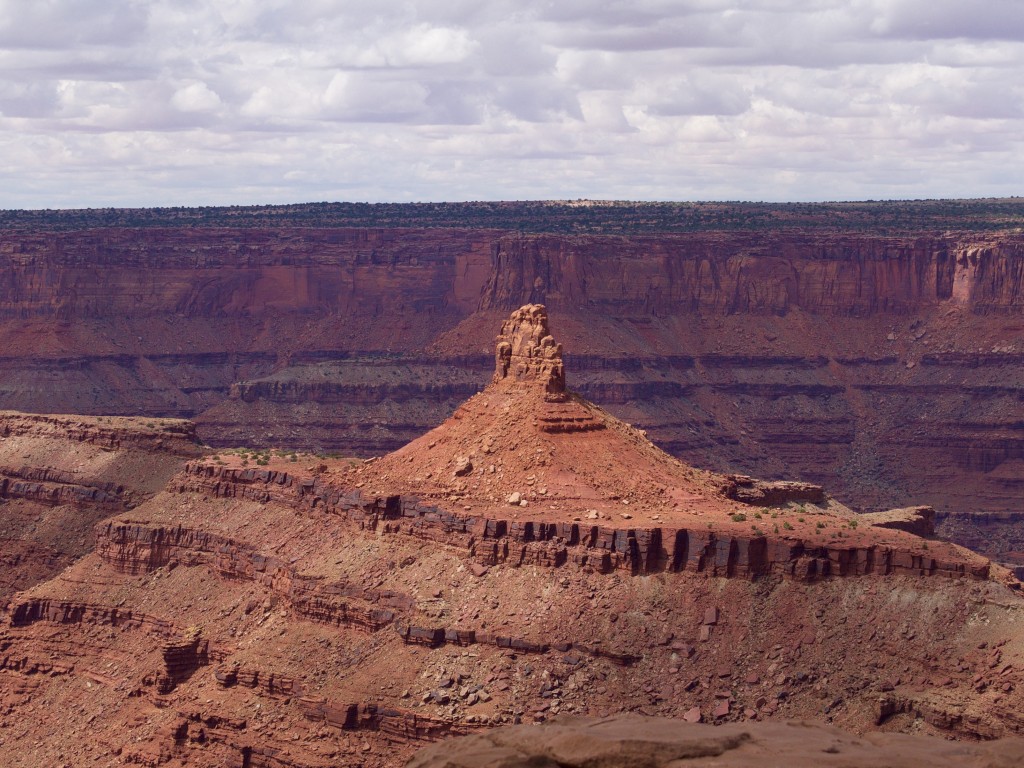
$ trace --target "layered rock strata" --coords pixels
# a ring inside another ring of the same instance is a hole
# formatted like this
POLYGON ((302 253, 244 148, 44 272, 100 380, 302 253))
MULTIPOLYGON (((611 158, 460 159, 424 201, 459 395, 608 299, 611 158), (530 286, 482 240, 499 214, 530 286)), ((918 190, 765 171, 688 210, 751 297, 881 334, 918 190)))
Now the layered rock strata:
POLYGON ((514 314, 509 349, 543 351, 522 360, 461 406, 445 423, 393 454, 367 461, 275 455, 250 468, 236 451, 185 462, 158 495, 95 526, 95 550, 54 577, 13 597, 0 631, 0 760, 10 764, 108 764, 320 768, 340 764, 392 768, 426 741, 501 724, 542 723, 564 714, 604 717, 625 711, 725 724, 777 719, 822 719, 865 733, 879 730, 918 731, 974 741, 1022 733, 1024 599, 1011 575, 971 551, 903 529, 929 519, 926 509, 894 511, 871 525, 813 485, 720 475, 688 466, 655 447, 646 436, 570 391, 550 392, 556 345, 539 306, 514 314), (59 721, 67 740, 45 739, 59 721))
POLYGON ((1015 411, 1021 392, 1021 237, 1009 232, 883 236, 782 231, 610 236, 528 235, 496 230, 152 228, 0 233, 0 334, 5 346, 0 405, 24 410, 196 417, 203 439, 222 445, 271 445, 369 455, 394 450, 441 421, 488 380, 493 325, 521 304, 543 302, 572 337, 574 389, 649 431, 658 444, 697 466, 767 477, 799 477, 823 485, 860 510, 924 503, 952 511, 1011 512, 1021 503, 1022 433, 1015 411))
MULTIPOLYGON (((310 516, 329 514, 353 522, 359 529, 385 535, 400 534, 461 549, 481 565, 543 566, 554 567, 573 565, 604 573, 623 571, 634 575, 689 571, 713 576, 755 579, 773 574, 791 576, 806 580, 834 576, 904 573, 919 575, 940 574, 988 579, 991 564, 985 559, 935 540, 929 544, 918 536, 932 533, 929 526, 918 519, 935 514, 928 507, 859 516, 869 528, 905 530, 917 536, 890 538, 875 530, 869 543, 860 546, 820 536, 799 537, 738 533, 730 518, 716 520, 716 530, 637 526, 623 527, 623 522, 599 524, 545 520, 543 513, 525 521, 511 515, 494 517, 451 511, 413 496, 365 497, 361 492, 334 487, 316 478, 301 480, 283 471, 227 468, 201 462, 186 465, 178 490, 267 503, 273 501, 310 516)), ((240 573, 234 562, 237 545, 194 531, 108 524, 99 531, 98 554, 128 574, 161 566, 173 559, 194 557, 191 552, 221 553, 215 567, 226 573, 240 573)), ((275 572, 282 564, 257 557, 255 568, 275 572)), ((764 506, 763 496, 758 495, 750 506, 764 506)), ((798 484, 798 499, 804 499, 804 484, 798 484)), ((825 500, 820 488, 815 489, 820 501, 825 500)), ((254 566, 243 566, 241 572, 250 572, 254 566)))
POLYGON ((181 421, 24 414, 0 411, 0 561, 4 566, 0 575, 0 602, 15 592, 50 577, 88 551, 92 544, 92 526, 100 519, 133 508, 150 496, 188 460, 201 454, 193 423, 181 421))

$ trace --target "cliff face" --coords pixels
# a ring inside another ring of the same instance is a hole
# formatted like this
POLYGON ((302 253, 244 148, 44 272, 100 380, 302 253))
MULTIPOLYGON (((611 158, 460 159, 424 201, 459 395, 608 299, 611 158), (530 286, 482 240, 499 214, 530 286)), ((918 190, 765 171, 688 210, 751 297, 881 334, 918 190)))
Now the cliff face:
POLYGON ((558 312, 588 307, 660 315, 701 312, 710 314, 807 312, 843 315, 917 311, 945 302, 968 305, 973 312, 1021 311, 1024 292, 1024 236, 895 237, 714 234, 616 237, 599 236, 511 235, 493 231, 448 230, 198 229, 109 229, 62 233, 0 233, 0 319, 44 317, 69 321, 174 314, 190 317, 253 316, 277 310, 369 315, 450 312, 463 317, 476 309, 508 310, 532 301, 558 312))
POLYGON ((412 311, 431 313, 451 307, 466 312, 475 307, 481 279, 488 273, 491 235, 479 232, 412 230, 127 230, 114 229, 54 234, 4 236, 0 251, 0 315, 5 319, 44 317, 68 321, 96 318, 159 316, 169 313, 189 317, 251 316, 267 312, 312 311, 371 316, 412 311))
POLYGON ((188 459, 201 453, 195 438, 194 424, 178 421, 36 415, 0 411, 0 604, 14 593, 53 576, 86 552, 93 543, 92 526, 99 520, 137 506, 163 485, 188 459))
POLYGON ((606 309, 662 316, 683 313, 725 314, 746 313, 784 313, 798 309, 817 314, 866 315, 881 312, 908 313, 949 301, 969 305, 973 311, 1020 311, 1024 285, 1024 240, 963 241, 955 238, 899 238, 713 235, 621 237, 502 237, 496 244, 494 269, 484 289, 482 308, 510 309, 528 301, 546 303, 553 312, 597 305, 606 309))
POLYGON ((491 230, 279 229, 162 229, 0 234, 0 407, 22 410, 194 417, 202 439, 216 445, 275 445, 367 455, 394 449, 438 423, 491 378, 493 329, 512 307, 543 301, 573 364, 568 386, 647 430, 654 441, 697 466, 774 477, 800 477, 827 485, 844 502, 867 509, 923 502, 944 509, 998 513, 1017 509, 1023 497, 1024 427, 1018 412, 1024 384, 1024 236, 982 234, 903 237, 784 233, 720 233, 619 236, 518 235, 491 230))

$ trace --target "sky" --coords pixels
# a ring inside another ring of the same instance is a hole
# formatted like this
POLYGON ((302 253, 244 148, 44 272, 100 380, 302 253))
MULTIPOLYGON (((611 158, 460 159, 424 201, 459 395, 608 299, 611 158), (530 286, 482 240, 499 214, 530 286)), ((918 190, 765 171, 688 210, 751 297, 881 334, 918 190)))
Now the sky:
POLYGON ((0 209, 293 203, 323 201, 436 201, 569 199, 802 201, 1010 196, 1024 193, 1024 1, 1006 0, 366 0, 0 0, 0 209))

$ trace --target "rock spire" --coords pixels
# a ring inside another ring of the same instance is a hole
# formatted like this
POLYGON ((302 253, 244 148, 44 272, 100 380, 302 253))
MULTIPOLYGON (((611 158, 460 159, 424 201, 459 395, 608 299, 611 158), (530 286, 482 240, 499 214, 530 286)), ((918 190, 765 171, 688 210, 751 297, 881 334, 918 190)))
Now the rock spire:
POLYGON ((548 399, 562 399, 565 395, 565 375, 562 357, 562 345, 555 342, 548 326, 548 317, 545 306, 538 304, 529 304, 516 309, 503 324, 496 340, 496 366, 493 382, 498 383, 508 380, 540 388, 548 399))

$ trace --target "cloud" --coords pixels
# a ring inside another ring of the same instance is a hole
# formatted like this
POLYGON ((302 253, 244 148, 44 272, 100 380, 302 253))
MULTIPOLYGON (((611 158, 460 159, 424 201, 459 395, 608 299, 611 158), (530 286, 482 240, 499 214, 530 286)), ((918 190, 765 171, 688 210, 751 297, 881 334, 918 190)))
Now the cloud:
POLYGON ((872 23, 871 30, 883 36, 907 39, 927 39, 1021 40, 1024 36, 1024 5, 1014 0, 989 0, 979 3, 966 3, 955 0, 877 0, 877 14, 872 23))
POLYGON ((216 110, 221 104, 221 100, 217 93, 212 90, 203 82, 195 82, 176 90, 171 98, 171 105, 182 112, 210 112, 216 110))
POLYGON ((6 117, 35 118, 51 117, 60 103, 56 82, 25 82, 7 81, 0 83, 0 114, 6 117))
POLYGON ((381 76, 376 73, 351 73, 339 72, 334 76, 324 92, 323 101, 331 115, 340 122, 408 122, 424 112, 428 90, 418 82, 381 76))
POLYGON ((750 0, 518 0, 378 0, 374 3, 328 0, 0 0, 0 161, 10 181, 0 193, 0 207, 284 202, 327 199, 398 200, 592 197, 658 199, 830 199, 1018 194, 1024 163, 1024 6, 1013 0, 750 0))
POLYGON ((72 46, 130 45, 138 41, 146 26, 147 4, 139 0, 34 0, 27 2, 20 0, 0 0, 0 47, 19 50, 30 49, 65 50, 72 46))

